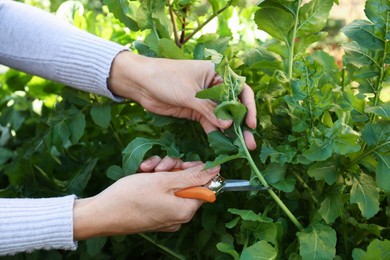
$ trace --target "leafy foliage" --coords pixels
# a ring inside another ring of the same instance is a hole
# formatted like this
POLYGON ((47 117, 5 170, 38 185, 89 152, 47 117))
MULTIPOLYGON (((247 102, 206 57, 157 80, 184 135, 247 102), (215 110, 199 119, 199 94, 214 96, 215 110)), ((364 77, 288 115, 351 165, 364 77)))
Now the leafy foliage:
POLYGON ((235 123, 231 130, 204 134, 197 123, 157 116, 146 112, 138 105, 129 101, 118 103, 91 94, 83 93, 40 78, 0 67, 0 197, 30 197, 57 196, 72 193, 82 196, 92 196, 123 176, 135 173, 141 161, 152 154, 168 155, 186 160, 208 160, 207 167, 222 164, 222 175, 231 178, 245 178, 271 186, 271 193, 222 193, 215 204, 204 205, 191 222, 175 234, 145 234, 94 239, 79 243, 77 252, 43 251, 16 256, 22 258, 126 258, 253 259, 388 259, 390 237, 389 223, 390 215, 390 116, 389 98, 383 98, 390 84, 390 2, 386 0, 367 0, 365 8, 366 20, 356 20, 340 30, 349 39, 343 44, 344 54, 341 67, 323 45, 328 36, 327 30, 329 9, 338 1, 319 0, 301 1, 264 0, 253 6, 247 1, 212 0, 204 2, 190 0, 154 1, 105 1, 101 11, 73 12, 72 23, 103 38, 126 44, 142 55, 180 59, 211 59, 217 66, 218 73, 224 78, 223 84, 198 93, 197 98, 211 98, 220 104, 215 111, 218 117, 233 119, 235 123), (258 127, 254 132, 259 149, 249 153, 240 140, 246 108, 237 100, 244 81, 254 89, 258 113, 258 127), (242 26, 238 39, 229 23, 236 16, 242 26), (271 36, 264 41, 250 38, 258 28, 271 36), (216 19, 216 32, 204 32, 205 26, 216 19))

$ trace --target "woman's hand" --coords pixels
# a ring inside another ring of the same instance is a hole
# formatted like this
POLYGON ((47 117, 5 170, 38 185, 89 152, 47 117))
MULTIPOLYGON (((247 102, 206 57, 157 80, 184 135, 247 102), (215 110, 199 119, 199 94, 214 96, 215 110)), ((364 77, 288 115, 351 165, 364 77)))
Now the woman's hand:
POLYGON ((150 231, 161 231, 170 232, 177 231, 183 223, 189 222, 197 210, 204 202, 199 200, 176 197, 173 193, 184 188, 203 185, 209 181, 219 173, 219 167, 203 170, 204 164, 200 162, 192 162, 184 163, 177 159, 153 157, 141 164, 141 170, 154 171, 149 174, 141 173, 128 176, 121 179, 96 196, 89 198, 76 200, 74 206, 74 240, 80 240, 98 236, 127 234, 150 231), (173 168, 181 168, 185 170, 175 172, 167 172, 173 168))
MULTIPOLYGON (((226 129, 232 124, 232 120, 220 120, 214 115, 213 111, 217 104, 210 100, 195 98, 196 93, 204 89, 220 84, 223 80, 215 73, 214 66, 210 61, 190 60, 177 60, 158 58, 151 58, 125 51, 118 54, 113 63, 109 83, 110 90, 116 95, 136 101, 149 111, 157 114, 189 119, 198 121, 202 126, 206 133, 219 129, 226 129)), ((242 92, 240 96, 242 102, 247 108, 247 114, 245 122, 248 127, 253 129, 256 128, 256 110, 253 91, 248 85, 244 85, 242 92)), ((244 135, 246 143, 249 149, 255 149, 256 145, 253 135, 249 132, 245 132, 244 135)))

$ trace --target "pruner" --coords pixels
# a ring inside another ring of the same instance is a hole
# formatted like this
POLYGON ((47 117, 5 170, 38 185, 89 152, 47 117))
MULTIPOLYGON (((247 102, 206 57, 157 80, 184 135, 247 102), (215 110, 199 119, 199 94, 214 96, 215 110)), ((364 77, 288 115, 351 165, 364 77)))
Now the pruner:
POLYGON ((258 185, 254 185, 250 183, 250 181, 245 180, 229 179, 225 179, 218 174, 218 175, 214 177, 211 181, 202 186, 186 188, 175 192, 175 195, 184 198, 190 198, 203 200, 207 202, 213 202, 216 200, 216 196, 222 192, 227 191, 262 191, 270 189, 270 187, 266 187, 258 185))

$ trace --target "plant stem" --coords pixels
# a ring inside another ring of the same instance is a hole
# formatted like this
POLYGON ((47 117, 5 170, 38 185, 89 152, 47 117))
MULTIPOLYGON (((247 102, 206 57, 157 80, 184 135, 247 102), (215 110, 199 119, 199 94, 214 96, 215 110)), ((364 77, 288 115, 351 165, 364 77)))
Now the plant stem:
POLYGON ((176 258, 181 260, 185 260, 185 257, 175 252, 169 248, 165 246, 158 243, 154 240, 148 236, 144 234, 140 233, 138 235, 148 241, 162 250, 167 253, 176 258))
MULTIPOLYGON (((246 155, 246 159, 247 159, 252 169, 255 173, 264 187, 270 187, 258 168, 255 163, 249 151, 246 146, 241 127, 239 126, 234 125, 237 134, 246 155)), ((284 212, 297 228, 301 231, 305 228, 302 225, 281 200, 278 196, 272 189, 268 189, 268 192, 274 200, 284 212)))
POLYGON ((297 6, 297 13, 296 11, 294 26, 290 41, 289 45, 288 58, 288 65, 287 76, 290 81, 292 78, 293 67, 294 57, 295 40, 299 21, 299 13, 302 0, 299 0, 297 6))
POLYGON ((231 6, 232 2, 233 1, 228 1, 228 3, 222 8, 216 12, 212 14, 209 18, 197 27, 192 33, 187 36, 181 41, 180 42, 180 46, 185 44, 187 42, 197 33, 206 25, 212 20, 224 11, 231 6))

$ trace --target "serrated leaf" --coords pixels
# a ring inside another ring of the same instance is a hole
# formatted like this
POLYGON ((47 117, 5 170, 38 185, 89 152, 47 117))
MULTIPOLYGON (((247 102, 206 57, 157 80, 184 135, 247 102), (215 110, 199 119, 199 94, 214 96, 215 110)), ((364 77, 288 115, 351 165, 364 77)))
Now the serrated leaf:
POLYGON ((228 154, 237 153, 238 151, 238 147, 233 144, 231 140, 227 138, 224 134, 219 131, 215 131, 211 132, 207 135, 208 139, 209 146, 213 149, 216 154, 228 154))
POLYGON ((363 48, 371 50, 373 49, 378 50, 383 50, 384 46, 384 39, 379 38, 379 37, 376 33, 375 25, 370 22, 365 20, 355 20, 343 28, 341 31, 348 37, 359 44, 363 48))
POLYGON ((390 155, 386 155, 378 153, 376 153, 378 160, 378 164, 376 168, 376 182, 379 188, 385 192, 390 192, 390 155))
POLYGON ((286 43, 288 42, 288 35, 290 31, 294 25, 294 18, 292 14, 280 8, 272 6, 266 6, 256 11, 254 21, 256 22, 258 29, 262 30, 266 32, 270 35, 286 43))
POLYGON ((322 161, 326 160, 331 157, 332 153, 332 150, 329 142, 327 141, 323 141, 319 139, 315 139, 311 144, 309 149, 305 151, 304 151, 303 155, 308 159, 312 161, 322 161))
POLYGON ((101 104, 95 105, 93 106, 90 112, 92 119, 94 122, 94 123, 103 128, 107 128, 109 126, 111 119, 111 107, 109 104, 105 103, 106 104, 101 104))
POLYGON ((362 131, 362 137, 367 144, 371 146, 372 145, 377 145, 377 146, 387 142, 390 141, 390 124, 387 122, 378 122, 374 124, 366 124, 362 131))
POLYGON ((385 260, 386 259, 390 259, 390 240, 387 239, 383 240, 373 239, 375 240, 371 241, 367 248, 367 251, 363 251, 365 250, 359 248, 355 248, 353 251, 352 256, 354 260, 364 260, 381 259, 385 260))
POLYGON ((323 180, 329 185, 331 185, 336 181, 337 173, 338 168, 336 163, 333 161, 329 160, 327 161, 314 163, 308 170, 308 175, 316 180, 323 180))
POLYGON ((372 22, 378 26, 383 28, 384 27, 389 23, 388 18, 388 14, 390 11, 390 4, 388 0, 376 0, 374 1, 366 1, 365 8, 365 13, 368 19, 372 22))
POLYGON ((368 113, 373 113, 376 115, 381 117, 385 119, 390 119, 390 102, 389 102, 376 106, 372 106, 366 107, 365 112, 368 113))
POLYGON ((316 223, 311 225, 303 231, 297 233, 300 245, 299 249, 302 260, 331 259, 335 258, 336 250, 336 233, 331 227, 318 223, 316 223))
POLYGON ((325 27, 330 10, 332 8, 334 1, 328 0, 312 0, 301 7, 299 14, 299 23, 297 29, 297 35, 298 37, 302 36, 306 34, 319 32, 321 30, 325 27))
POLYGON ((340 195, 340 191, 335 187, 336 188, 332 188, 332 190, 328 192, 326 197, 321 203, 320 209, 317 211, 326 222, 327 224, 331 224, 341 215, 344 204, 341 196, 340 195))
POLYGON ((377 189, 377 186, 372 178, 368 174, 361 173, 360 175, 353 178, 353 182, 352 187, 350 193, 350 203, 356 203, 361 211, 363 216, 368 219, 374 216, 379 210, 379 193, 377 189))
POLYGON ((269 260, 276 259, 278 254, 278 253, 277 249, 272 246, 271 244, 266 241, 262 240, 264 241, 259 241, 252 245, 244 249, 240 257, 240 260, 254 260, 252 259, 261 260, 269 260))

